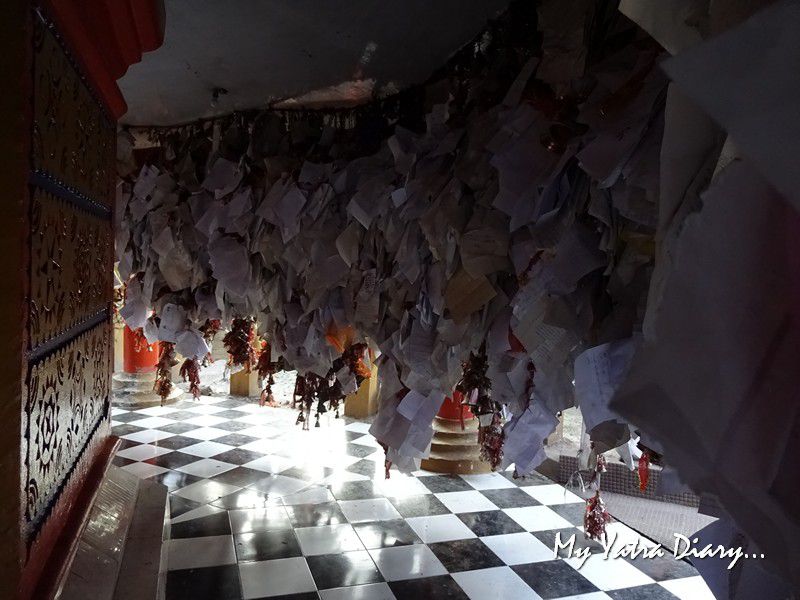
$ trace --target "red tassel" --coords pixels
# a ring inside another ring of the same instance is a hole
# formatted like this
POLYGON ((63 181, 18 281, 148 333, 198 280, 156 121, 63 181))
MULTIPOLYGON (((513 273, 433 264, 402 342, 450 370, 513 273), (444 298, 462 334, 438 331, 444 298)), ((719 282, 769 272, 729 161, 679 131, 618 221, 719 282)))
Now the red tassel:
POLYGON ((211 320, 207 319, 206 321, 199 329, 205 340, 207 343, 211 344, 216 334, 221 328, 221 321, 218 319, 213 319, 211 320))
POLYGON ((187 358, 182 365, 180 369, 180 374, 184 381, 189 381, 189 390, 196 399, 200 397, 200 390, 199 385, 200 381, 198 361, 194 358, 187 358))
POLYGON ((279 405, 275 402, 274 397, 271 391, 271 387, 268 385, 261 393, 259 401, 259 406, 265 406, 275 407, 279 405))
POLYGON ((605 458, 603 454, 598 454, 595 468, 590 481, 590 484, 594 484, 596 481, 596 486, 599 491, 600 488, 600 474, 607 472, 607 463, 605 458))
POLYGON ((643 493, 647 487, 649 479, 649 475, 650 455, 648 451, 644 449, 638 461, 638 466, 639 488, 643 493))
POLYGON ((223 337, 223 343, 229 355, 229 363, 232 365, 242 365, 248 374, 257 364, 258 359, 256 351, 257 344, 255 322, 251 319, 236 318, 232 320, 231 330, 223 337))
POLYGON ((606 509, 603 501, 598 490, 593 497, 587 500, 584 518, 584 531, 587 538, 600 540, 606 536, 606 526, 610 521, 610 516, 606 509))
POLYGON ((159 359, 156 368, 156 379, 154 387, 154 391, 160 396, 162 405, 172 390, 171 368, 178 363, 175 357, 174 343, 166 342, 161 342, 159 359))
MULTIPOLYGON (((390 479, 390 470, 393 463, 386 457, 384 461, 385 475, 385 479, 390 479)), ((386 456, 388 452, 388 445, 378 441, 379 445, 383 450, 386 456)))
POLYGON ((602 454, 597 454, 597 461, 595 471, 597 473, 605 473, 607 470, 607 462, 605 456, 602 454))
POLYGON ((491 424, 484 427, 480 427, 478 439, 480 446, 480 459, 489 463, 493 472, 500 465, 503 455, 504 433, 502 426, 502 419, 500 413, 496 412, 493 416, 491 424))

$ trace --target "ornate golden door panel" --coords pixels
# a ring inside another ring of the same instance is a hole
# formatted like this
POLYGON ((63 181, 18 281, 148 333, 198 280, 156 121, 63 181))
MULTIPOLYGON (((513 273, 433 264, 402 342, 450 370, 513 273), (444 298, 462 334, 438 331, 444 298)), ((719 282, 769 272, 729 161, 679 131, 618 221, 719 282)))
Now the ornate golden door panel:
POLYGON ((116 173, 116 121, 127 109, 115 81, 145 52, 157 48, 163 40, 164 10, 161 0, 4 0, 0 36, 5 41, 0 63, 6 89, 0 96, 0 186, 4 195, 0 203, 0 452, 0 572, 0 597, 46 598, 51 595, 110 451, 110 381, 113 357, 111 320, 113 243, 112 220, 116 173))
POLYGON ((59 502, 64 494, 71 493, 70 481, 83 479, 98 446, 108 434, 110 402, 111 345, 110 306, 112 290, 112 207, 115 171, 115 123, 87 85, 52 25, 37 12, 33 19, 33 92, 29 213, 26 371, 23 390, 21 478, 24 502, 24 538, 30 550, 47 527, 57 528, 59 502))

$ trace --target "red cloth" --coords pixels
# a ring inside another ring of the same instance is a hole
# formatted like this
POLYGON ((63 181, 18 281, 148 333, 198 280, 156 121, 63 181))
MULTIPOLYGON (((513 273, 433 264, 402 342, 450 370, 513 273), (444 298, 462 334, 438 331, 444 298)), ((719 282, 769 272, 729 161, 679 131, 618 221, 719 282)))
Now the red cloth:
POLYGON ((65 40, 74 58, 78 61, 88 81, 115 120, 119 119, 127 110, 127 106, 116 81, 125 73, 130 65, 140 61, 143 53, 154 50, 163 43, 165 19, 163 0, 47 0, 45 5, 48 16, 53 19, 59 32, 65 40))
POLYGON ((463 417, 466 419, 474 418, 468 406, 462 406, 463 396, 462 392, 454 391, 453 393, 453 397, 446 397, 438 412, 438 416, 442 418, 454 420, 461 420, 460 411, 463 411, 463 417))

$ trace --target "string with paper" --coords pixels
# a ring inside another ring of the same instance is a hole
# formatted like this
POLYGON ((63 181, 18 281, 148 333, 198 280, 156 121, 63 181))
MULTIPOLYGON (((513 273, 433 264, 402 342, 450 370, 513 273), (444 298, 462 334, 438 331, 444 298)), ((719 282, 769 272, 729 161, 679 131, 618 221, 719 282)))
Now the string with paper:
MULTIPOLYGON (((791 375, 800 345, 797 186, 798 79, 789 59, 799 55, 797 3, 779 2, 751 17, 760 4, 690 1, 678 20, 670 3, 553 1, 519 3, 427 84, 349 113, 255 111, 186 127, 135 134, 151 146, 144 162, 122 154, 116 247, 127 298, 119 313, 133 330, 141 327, 148 342, 163 341, 160 374, 170 365, 169 344, 185 359, 204 360, 208 353, 207 323, 230 326, 233 318, 252 318, 272 350, 267 362, 298 370, 298 421, 307 425, 320 399, 353 392, 371 353, 350 346, 363 343, 377 358, 380 409, 370 430, 386 450, 386 464, 411 471, 429 448, 432 418, 463 376, 463 364, 483 346, 491 395, 505 424, 491 432, 486 457, 496 462, 502 432, 501 468, 512 464, 523 476, 545 460, 543 442, 556 426, 559 410, 578 404, 593 445, 588 460, 616 447, 635 470, 637 440, 644 448, 641 483, 649 479, 648 457, 664 456, 665 464, 696 490, 713 495, 786 577, 799 581, 800 539, 796 502, 798 383, 791 375), (653 37, 619 14, 616 5, 653 37)), ((598 536, 606 514, 598 496, 586 515, 598 536)))
POLYGON ((797 499, 800 382, 793 374, 800 340, 798 321, 800 202, 796 161, 800 115, 795 109, 800 87, 795 64, 800 52, 800 9, 796 2, 691 2, 684 7, 693 17, 675 19, 674 6, 637 0, 625 0, 619 8, 676 56, 663 61, 663 69, 672 80, 667 93, 664 134, 656 164, 660 173, 658 243, 642 334, 608 409, 638 426, 650 458, 663 457, 664 469, 701 496, 701 511, 721 520, 696 534, 703 544, 757 545, 767 561, 750 561, 731 571, 723 561, 695 561, 716 597, 787 597, 800 588, 800 528, 797 499))
POLYGON ((259 360, 258 354, 260 349, 256 334, 256 326, 253 319, 245 318, 234 318, 231 323, 231 330, 223 337, 223 343, 229 355, 229 364, 241 367, 249 373, 252 368, 256 367, 259 360))
MULTIPOLYGON (((504 436, 502 425, 502 406, 491 398, 491 381, 487 378, 486 373, 488 366, 485 344, 482 344, 476 353, 470 353, 469 357, 463 367, 463 375, 460 381, 455 385, 455 390, 464 395, 463 405, 469 406, 472 413, 478 420, 478 442, 480 446, 480 456, 483 461, 488 462, 493 470, 499 466, 502 459, 504 436)), ((462 409, 462 428, 464 427, 462 409)))
MULTIPOLYGON (((270 376, 277 366, 298 371, 294 400, 300 425, 336 409, 375 365, 380 381, 378 413, 370 431, 385 448, 387 461, 402 470, 413 470, 427 453, 442 400, 458 386, 471 353, 480 355, 487 385, 475 387, 474 409, 488 421, 480 427, 484 458, 494 467, 529 473, 545 459, 543 440, 555 429, 558 413, 573 403, 574 359, 586 348, 627 339, 640 328, 653 256, 658 176, 646 167, 659 154, 666 79, 655 65, 661 48, 625 19, 608 19, 609 8, 600 8, 591 25, 519 2, 433 79, 394 102, 390 114, 382 114, 384 100, 362 110, 357 120, 305 112, 307 118, 287 118, 285 113, 251 112, 173 129, 136 131, 143 166, 131 170, 120 185, 118 253, 120 275, 128 281, 126 305, 120 311, 131 327, 142 327, 147 339, 176 342, 176 352, 201 361, 208 353, 208 323, 222 323, 232 360, 267 377, 262 401, 270 398, 270 376), (576 31, 571 47, 550 41, 549 31, 576 31), (267 342, 270 354, 260 363, 261 341, 267 342)), ((137 164, 134 155, 120 159, 122 165, 137 164)))
POLYGON ((607 544, 607 537, 606 526, 611 522, 611 518, 607 510, 604 502, 601 496, 600 487, 602 473, 606 472, 606 462, 603 455, 598 455, 592 478, 591 484, 595 491, 594 495, 587 499, 584 514, 584 532, 586 537, 590 539, 601 540, 607 544))
POLYGON ((171 369, 178 364, 175 354, 175 344, 165 341, 160 344, 158 360, 156 366, 156 374, 154 386, 154 390, 163 400, 170 395, 173 387, 171 369))

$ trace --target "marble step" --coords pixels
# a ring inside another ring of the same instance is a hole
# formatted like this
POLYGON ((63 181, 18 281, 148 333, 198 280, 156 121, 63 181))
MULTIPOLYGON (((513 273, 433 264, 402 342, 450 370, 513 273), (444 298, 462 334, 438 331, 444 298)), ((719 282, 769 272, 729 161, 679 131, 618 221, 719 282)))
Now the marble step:
POLYGON ((440 443, 436 440, 433 440, 431 444, 431 451, 436 453, 443 458, 447 456, 452 456, 458 458, 458 459, 466 457, 477 459, 480 454, 480 450, 479 446, 472 444, 450 444, 440 443))
POLYGON ((162 551, 165 532, 168 490, 165 486, 145 479, 141 479, 112 464, 106 472, 80 534, 72 561, 56 595, 59 600, 156 600, 163 596, 165 565, 162 551))
POLYGON ((478 437, 478 431, 466 431, 468 432, 452 433, 435 432, 433 440, 443 444, 466 445, 473 445, 477 443, 478 437))
POLYGON ((146 392, 113 391, 113 406, 130 410, 150 407, 155 406, 173 404, 177 402, 185 392, 175 385, 167 398, 163 400, 153 391, 146 392))
POLYGON ((463 430, 460 421, 456 419, 449 419, 437 416, 432 423, 434 434, 431 444, 430 456, 422 461, 421 465, 423 469, 443 473, 463 474, 478 473, 486 473, 491 471, 489 465, 480 460, 480 448, 478 444, 478 422, 476 418, 465 419, 463 430))
POLYGON ((455 460, 451 458, 441 458, 431 451, 431 457, 421 460, 421 468, 432 472, 452 474, 471 474, 490 473, 491 469, 488 463, 478 460, 467 459, 467 458, 455 460))
POLYGON ((116 391, 119 390, 132 391, 140 391, 147 392, 152 391, 155 381, 155 373, 135 373, 115 372, 112 377, 112 389, 116 391))
POLYGON ((167 557, 165 540, 169 537, 168 514, 168 491, 165 486, 145 479, 141 482, 131 525, 129 529, 121 564, 112 600, 159 600, 163 598, 166 584, 167 557))
POLYGON ((465 459, 474 460, 478 460, 480 455, 480 448, 476 445, 463 445, 441 444, 434 440, 431 445, 431 455, 443 459, 460 460, 465 459))
POLYGON ((474 418, 465 420, 465 428, 462 430, 460 421, 451 419, 442 418, 437 416, 432 424, 435 433, 454 434, 462 435, 467 434, 477 434, 478 428, 478 421, 474 418))
MULTIPOLYGON (((113 404, 124 409, 138 409, 161 405, 163 400, 153 391, 155 380, 155 373, 133 373, 115 372, 112 377, 112 384, 113 404)), ((169 404, 177 402, 184 392, 178 385, 173 384, 173 388, 169 396, 164 400, 163 404, 169 404)))

